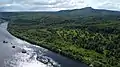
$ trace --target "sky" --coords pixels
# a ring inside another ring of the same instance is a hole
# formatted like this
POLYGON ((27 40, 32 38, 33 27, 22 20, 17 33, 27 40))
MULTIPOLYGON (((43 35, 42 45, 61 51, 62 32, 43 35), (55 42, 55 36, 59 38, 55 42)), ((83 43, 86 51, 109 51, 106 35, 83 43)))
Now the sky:
POLYGON ((86 7, 91 7, 95 9, 104 9, 111 10, 120 11, 120 0, 0 0, 0 11, 54 11, 65 10, 78 9, 86 7))

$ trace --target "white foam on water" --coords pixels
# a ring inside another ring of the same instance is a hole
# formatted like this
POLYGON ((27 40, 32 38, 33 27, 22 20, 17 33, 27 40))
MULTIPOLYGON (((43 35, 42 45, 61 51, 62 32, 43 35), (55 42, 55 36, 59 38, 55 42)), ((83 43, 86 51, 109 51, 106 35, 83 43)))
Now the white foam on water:
POLYGON ((26 53, 19 52, 14 55, 10 58, 5 60, 5 66, 3 67, 51 67, 47 65, 46 65, 43 63, 36 60, 37 55, 32 48, 30 48, 24 47, 24 49, 28 52, 26 53))
POLYGON ((42 63, 38 62, 38 63, 33 61, 32 63, 27 63, 22 66, 23 67, 48 67, 42 63))
POLYGON ((14 57, 13 55, 11 59, 6 59, 5 62, 5 67, 48 67, 48 66, 36 60, 36 55, 31 59, 30 60, 31 55, 20 53, 15 54, 14 57))

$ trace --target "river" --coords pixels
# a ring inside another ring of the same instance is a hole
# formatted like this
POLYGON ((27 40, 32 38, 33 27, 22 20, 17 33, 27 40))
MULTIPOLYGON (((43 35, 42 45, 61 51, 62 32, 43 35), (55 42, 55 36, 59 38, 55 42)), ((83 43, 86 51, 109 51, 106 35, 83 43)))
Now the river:
POLYGON ((0 25, 0 67, 88 67, 88 66, 84 64, 70 59, 62 56, 53 52, 50 51, 44 48, 37 46, 36 46, 25 41, 19 39, 10 34, 7 30, 7 28, 8 22, 6 22, 1 24, 0 25), (26 53, 22 53, 23 50, 27 52, 26 53), (11 48, 14 46, 15 46, 15 48, 11 48), (4 41, 7 43, 2 42, 4 41))

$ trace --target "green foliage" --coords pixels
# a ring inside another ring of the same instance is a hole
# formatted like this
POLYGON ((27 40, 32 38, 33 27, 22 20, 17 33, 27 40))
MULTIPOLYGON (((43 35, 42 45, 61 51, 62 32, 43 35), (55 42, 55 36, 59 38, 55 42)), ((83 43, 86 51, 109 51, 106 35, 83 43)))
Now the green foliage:
POLYGON ((79 16, 73 17, 68 17, 65 13, 65 15, 54 14, 48 13, 47 14, 41 13, 26 13, 28 14, 22 13, 20 13, 17 15, 9 17, 11 21, 11 22, 8 27, 8 31, 17 37, 26 40, 30 42, 46 48, 53 51, 58 53, 76 60, 78 60, 87 64, 91 66, 92 67, 119 67, 120 65, 120 26, 119 28, 120 23, 119 20, 113 19, 108 19, 111 17, 107 16, 101 17, 102 16, 96 16, 78 17, 79 16), (102 18, 102 21, 101 19, 102 18))

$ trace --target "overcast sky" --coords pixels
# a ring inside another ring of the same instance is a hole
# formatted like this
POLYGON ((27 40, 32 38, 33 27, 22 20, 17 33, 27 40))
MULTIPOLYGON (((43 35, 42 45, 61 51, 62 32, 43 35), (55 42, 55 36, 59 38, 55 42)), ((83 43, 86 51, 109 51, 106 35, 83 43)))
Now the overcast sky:
POLYGON ((120 11, 120 0, 0 0, 0 11, 56 11, 70 9, 78 9, 86 7, 91 7, 97 9, 103 9, 112 10, 116 10, 120 11))

